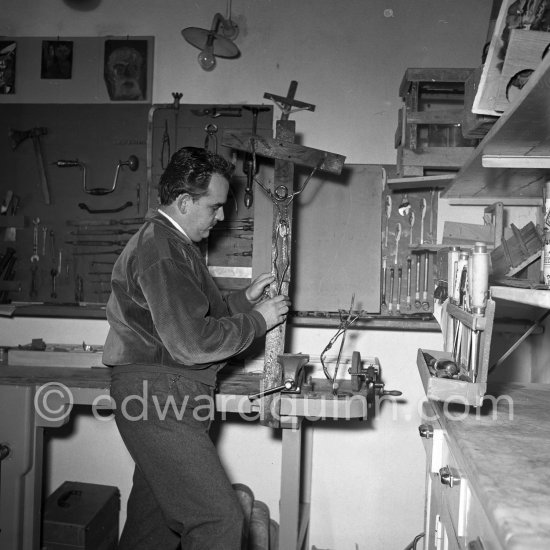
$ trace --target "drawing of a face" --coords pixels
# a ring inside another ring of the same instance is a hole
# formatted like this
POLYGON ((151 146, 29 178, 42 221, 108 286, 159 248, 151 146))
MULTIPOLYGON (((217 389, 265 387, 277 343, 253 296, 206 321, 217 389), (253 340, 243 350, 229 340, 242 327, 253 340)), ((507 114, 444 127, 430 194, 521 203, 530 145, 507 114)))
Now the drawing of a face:
POLYGON ((135 48, 123 46, 112 51, 107 60, 105 68, 105 78, 110 98, 116 100, 141 100, 146 97, 143 88, 142 90, 144 61, 142 55, 135 48))

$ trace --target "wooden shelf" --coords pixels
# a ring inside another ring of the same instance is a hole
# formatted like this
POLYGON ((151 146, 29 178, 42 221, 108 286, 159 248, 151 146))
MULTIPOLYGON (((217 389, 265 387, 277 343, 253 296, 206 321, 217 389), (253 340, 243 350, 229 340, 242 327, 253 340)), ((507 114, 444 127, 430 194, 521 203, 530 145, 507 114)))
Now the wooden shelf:
POLYGON ((550 309, 550 289, 546 290, 529 289, 501 286, 491 286, 490 291, 493 298, 498 298, 518 303, 535 306, 542 308, 550 309))
POLYGON ((550 178, 550 169, 544 167, 544 163, 529 162, 529 157, 550 156, 550 56, 546 56, 534 72, 514 103, 497 121, 478 146, 471 157, 462 167, 449 187, 441 192, 445 198, 488 197, 538 197, 542 198, 542 188, 545 181, 550 178), (525 168, 487 168, 482 165, 483 156, 495 155, 502 159, 507 156, 513 157, 517 166, 530 166, 525 168), (526 162, 518 164, 517 157, 527 157, 526 162))

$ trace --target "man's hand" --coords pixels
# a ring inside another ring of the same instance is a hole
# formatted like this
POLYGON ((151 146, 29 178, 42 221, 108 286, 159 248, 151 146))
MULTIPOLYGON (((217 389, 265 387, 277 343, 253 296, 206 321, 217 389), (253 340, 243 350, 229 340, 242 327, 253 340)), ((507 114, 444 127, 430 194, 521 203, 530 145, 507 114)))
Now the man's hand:
POLYGON ((246 297, 251 304, 256 304, 260 300, 263 295, 265 290, 275 279, 274 275, 267 273, 263 273, 253 280, 249 287, 246 290, 246 297))
POLYGON ((284 322, 285 319, 290 307, 290 299, 286 296, 278 295, 273 298, 265 300, 255 305, 253 309, 259 312, 264 317, 267 327, 267 331, 284 322))

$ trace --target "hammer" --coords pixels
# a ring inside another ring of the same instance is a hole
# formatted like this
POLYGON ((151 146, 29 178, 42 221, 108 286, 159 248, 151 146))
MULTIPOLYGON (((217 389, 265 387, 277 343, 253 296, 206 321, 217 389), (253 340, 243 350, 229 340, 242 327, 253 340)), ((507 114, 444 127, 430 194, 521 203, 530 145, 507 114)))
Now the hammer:
POLYGON ((40 176, 42 191, 45 203, 49 206, 51 204, 48 184, 44 161, 41 147, 40 136, 47 134, 47 128, 41 127, 37 127, 26 131, 20 131, 12 129, 9 130, 9 137, 12 150, 15 151, 20 144, 28 138, 32 139, 35 155, 40 176))

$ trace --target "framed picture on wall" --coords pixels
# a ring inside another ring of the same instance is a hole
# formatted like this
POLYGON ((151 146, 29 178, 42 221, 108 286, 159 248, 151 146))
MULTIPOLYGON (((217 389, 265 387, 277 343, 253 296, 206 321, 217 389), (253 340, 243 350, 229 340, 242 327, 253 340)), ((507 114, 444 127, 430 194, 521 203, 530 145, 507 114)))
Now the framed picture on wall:
POLYGON ((149 70, 149 45, 148 40, 140 39, 109 39, 105 41, 104 58, 104 78, 109 97, 113 101, 141 101, 149 99, 149 84, 148 80, 149 70))
POLYGON ((15 83, 16 51, 16 41, 0 41, 0 94, 15 94, 15 83))
POLYGON ((44 40, 42 43, 41 79, 72 79, 73 50, 73 42, 62 40, 44 40))

